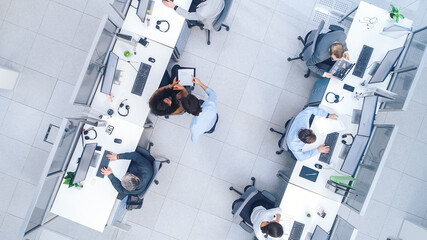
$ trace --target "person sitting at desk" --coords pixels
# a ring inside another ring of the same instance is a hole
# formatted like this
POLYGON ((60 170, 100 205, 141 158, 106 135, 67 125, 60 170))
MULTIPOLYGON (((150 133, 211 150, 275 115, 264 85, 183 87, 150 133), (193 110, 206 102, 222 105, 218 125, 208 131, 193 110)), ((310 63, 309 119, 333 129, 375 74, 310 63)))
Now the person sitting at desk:
POLYGON ((121 200, 128 195, 136 195, 142 192, 147 188, 148 184, 153 176, 153 166, 150 162, 137 152, 133 152, 125 153, 118 154, 110 152, 106 157, 111 161, 115 161, 121 159, 126 159, 131 160, 127 173, 123 176, 122 181, 115 177, 110 167, 101 169, 101 173, 109 178, 113 186, 118 192, 117 198, 121 200))
POLYGON ((197 78, 193 77, 193 83, 200 86, 204 90, 208 96, 208 99, 201 104, 195 96, 190 94, 186 97, 182 99, 182 104, 186 112, 187 112, 195 116, 192 120, 190 127, 191 134, 191 138, 192 142, 197 142, 200 136, 205 133, 209 134, 214 132, 216 125, 218 121, 217 106, 217 97, 215 92, 210 88, 205 85, 197 78))
POLYGON ((251 219, 252 225, 253 223, 253 228, 256 238, 260 240, 262 239, 266 239, 269 237, 278 238, 282 237, 283 233, 284 233, 282 225, 279 223, 281 216, 281 209, 279 208, 266 209, 265 207, 261 206, 257 206, 252 210, 251 219))
POLYGON ((204 28, 208 29, 212 29, 213 23, 217 17, 222 11, 225 5, 224 0, 193 0, 190 7, 188 11, 174 4, 174 2, 169 0, 163 0, 163 4, 168 7, 173 9, 180 15, 186 19, 188 24, 190 28, 194 26, 199 25, 198 22, 202 23, 204 28))
POLYGON ((329 147, 323 144, 316 148, 308 151, 303 152, 302 149, 305 144, 310 144, 316 142, 316 136, 313 131, 309 128, 311 124, 310 121, 312 115, 317 116, 322 116, 326 118, 337 120, 337 115, 333 114, 330 114, 323 110, 317 107, 308 107, 298 114, 293 121, 286 139, 287 144, 289 149, 298 161, 302 161, 310 158, 314 156, 319 153, 329 153, 329 147))
POLYGON ((160 84, 160 88, 154 92, 149 101, 149 106, 152 112, 156 115, 161 116, 177 114, 181 113, 184 109, 181 103, 181 99, 188 96, 188 92, 177 80, 177 73, 180 66, 176 64, 172 69, 172 77, 169 77, 169 75, 166 71, 160 84))
POLYGON ((346 41, 346 35, 343 31, 337 30, 339 31, 332 31, 324 34, 320 34, 318 38, 314 53, 310 58, 306 60, 306 64, 310 70, 317 74, 328 78, 332 78, 332 73, 327 72, 333 67, 335 61, 342 59, 343 57, 349 60, 349 55, 350 54, 346 53, 347 49, 345 39, 346 41))

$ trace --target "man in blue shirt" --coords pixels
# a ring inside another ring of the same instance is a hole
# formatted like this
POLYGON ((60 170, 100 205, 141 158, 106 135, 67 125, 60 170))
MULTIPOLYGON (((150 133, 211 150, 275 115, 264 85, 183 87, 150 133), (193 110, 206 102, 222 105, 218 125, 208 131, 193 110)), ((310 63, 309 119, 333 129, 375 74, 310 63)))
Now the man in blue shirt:
POLYGON ((303 152, 302 149, 305 144, 310 144, 316 142, 316 136, 313 131, 309 128, 310 124, 309 122, 312 115, 318 116, 322 116, 326 118, 337 120, 337 115, 333 114, 330 114, 323 110, 317 107, 308 107, 298 114, 295 118, 291 126, 287 136, 286 141, 288 148, 291 151, 298 161, 302 161, 310 158, 320 153, 329 153, 329 147, 323 144, 316 148, 308 151, 303 152))
POLYGON ((193 82, 201 87, 205 91, 209 98, 201 104, 200 104, 198 99, 193 95, 189 95, 181 100, 182 106, 184 107, 185 111, 195 116, 192 120, 190 127, 191 135, 191 139, 193 143, 197 142, 200 136, 205 133, 211 134, 210 133, 214 132, 216 125, 218 121, 217 106, 217 98, 216 93, 205 85, 197 78, 193 77, 193 82))

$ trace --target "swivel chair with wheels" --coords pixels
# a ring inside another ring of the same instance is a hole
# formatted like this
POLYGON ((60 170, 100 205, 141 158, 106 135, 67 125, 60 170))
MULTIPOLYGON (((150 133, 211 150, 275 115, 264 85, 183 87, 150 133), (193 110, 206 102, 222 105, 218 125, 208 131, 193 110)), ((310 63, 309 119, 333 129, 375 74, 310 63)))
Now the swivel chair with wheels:
POLYGON ((286 144, 286 139, 288 135, 290 128, 295 118, 296 117, 293 117, 287 121, 285 125, 285 129, 283 133, 276 130, 272 128, 270 128, 270 131, 273 132, 280 134, 282 136, 278 142, 279 150, 275 152, 278 155, 282 154, 285 150, 286 151, 290 152, 292 158, 296 160, 295 156, 292 153, 289 149, 287 143, 286 144))
POLYGON ((237 190, 233 186, 228 189, 235 192, 239 194, 240 198, 234 201, 232 205, 232 213, 235 218, 239 217, 242 219, 239 224, 243 229, 249 233, 253 233, 253 226, 250 218, 253 210, 257 205, 260 201, 266 203, 265 209, 268 209, 276 207, 276 200, 274 196, 270 192, 266 191, 259 191, 255 186, 255 177, 251 177, 252 184, 245 187, 243 193, 237 190))

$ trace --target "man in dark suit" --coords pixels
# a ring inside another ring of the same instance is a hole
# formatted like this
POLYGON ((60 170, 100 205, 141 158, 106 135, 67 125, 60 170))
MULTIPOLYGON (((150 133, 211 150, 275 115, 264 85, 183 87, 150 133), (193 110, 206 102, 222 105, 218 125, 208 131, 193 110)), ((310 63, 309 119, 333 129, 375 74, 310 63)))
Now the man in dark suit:
POLYGON ((337 30, 339 31, 332 31, 325 34, 319 35, 315 49, 315 51, 311 57, 306 60, 306 64, 311 71, 315 73, 324 77, 330 78, 333 76, 329 71, 334 64, 335 61, 339 60, 344 57, 349 61, 349 56, 347 52, 346 54, 347 49, 345 41, 346 39, 346 35, 343 31, 337 30))
POLYGON ((117 198, 121 200, 128 195, 137 195, 142 192, 146 189, 153 176, 153 166, 151 162, 143 157, 142 155, 136 152, 132 152, 128 153, 124 153, 120 154, 112 153, 108 154, 107 157, 110 161, 115 161, 119 159, 124 159, 131 160, 128 170, 121 180, 115 177, 110 167, 101 169, 101 173, 109 178, 113 186, 119 193, 117 198))

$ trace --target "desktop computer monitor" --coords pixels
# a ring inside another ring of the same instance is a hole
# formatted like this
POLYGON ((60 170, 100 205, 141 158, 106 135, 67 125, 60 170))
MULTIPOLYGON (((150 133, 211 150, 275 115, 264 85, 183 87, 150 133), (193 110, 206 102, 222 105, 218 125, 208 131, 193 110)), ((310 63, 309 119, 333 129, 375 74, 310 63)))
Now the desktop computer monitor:
POLYGON ((107 62, 105 66, 103 77, 103 79, 100 92, 107 94, 110 94, 114 80, 115 72, 116 72, 117 64, 119 60, 119 57, 111 51, 110 50, 107 62))
POLYGON ((138 0, 138 5, 136 10, 136 14, 144 24, 145 21, 146 19, 147 10, 149 10, 149 7, 151 3, 151 0, 138 0))
POLYGON ((375 116, 378 98, 378 96, 369 96, 364 98, 364 100, 360 116, 360 120, 357 134, 359 135, 366 136, 370 136, 375 116))
POLYGON ((342 166, 341 167, 341 171, 342 171, 351 175, 352 176, 356 170, 363 155, 366 147, 370 137, 366 136, 356 135, 356 136, 346 156, 342 166))
POLYGON ((97 143, 88 143, 90 144, 85 144, 85 146, 82 153, 80 158, 79 159, 78 166, 75 172, 75 175, 72 184, 81 182, 81 181, 85 180, 87 172, 93 159, 95 155, 95 151, 97 147, 97 143))
POLYGON ((317 224, 316 227, 311 237, 311 240, 327 240, 329 239, 329 235, 328 232, 327 232, 319 226, 317 224))
POLYGON ((405 47, 401 47, 401 48, 394 49, 387 52, 386 56, 383 59, 375 72, 372 76, 369 82, 369 84, 377 83, 382 82, 386 79, 387 75, 388 75, 399 58, 404 48, 405 47))

